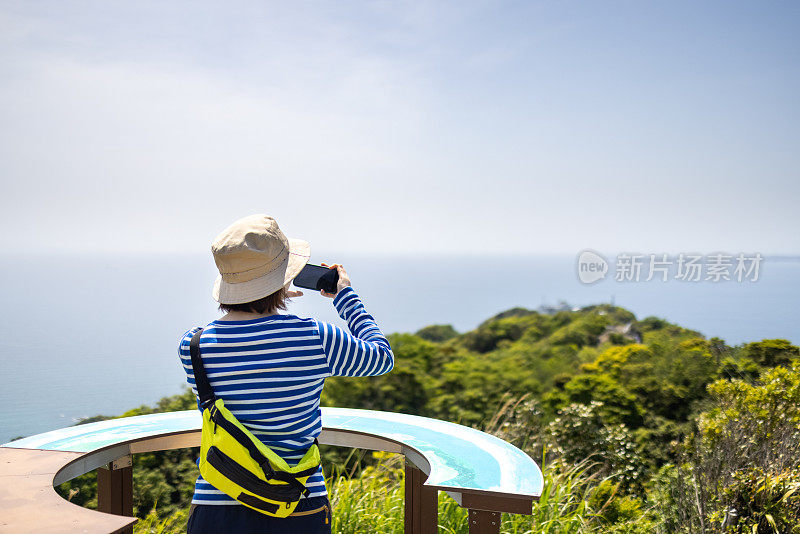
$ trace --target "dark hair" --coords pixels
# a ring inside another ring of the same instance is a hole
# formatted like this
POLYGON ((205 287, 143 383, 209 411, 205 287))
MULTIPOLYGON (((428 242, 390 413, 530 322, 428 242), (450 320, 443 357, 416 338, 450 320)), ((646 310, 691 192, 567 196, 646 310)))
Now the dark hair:
POLYGON ((286 310, 289 298, 287 293, 285 285, 279 290, 267 296, 257 300, 245 303, 235 304, 219 304, 219 310, 225 312, 239 311, 263 314, 272 314, 280 310, 286 310))

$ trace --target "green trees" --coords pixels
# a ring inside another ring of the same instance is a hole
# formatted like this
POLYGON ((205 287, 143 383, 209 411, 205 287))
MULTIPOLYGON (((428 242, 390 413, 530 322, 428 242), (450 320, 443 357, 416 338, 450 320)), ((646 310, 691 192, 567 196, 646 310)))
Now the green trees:
POLYGON ((800 362, 794 360, 790 367, 763 368, 760 379, 753 383, 741 379, 717 381, 710 386, 710 408, 697 418, 698 432, 687 439, 685 450, 678 467, 668 466, 670 480, 666 485, 668 496, 660 501, 667 522, 675 531, 785 533, 800 533, 800 362))
POLYGON ((389 374, 362 380, 337 377, 327 379, 324 387, 322 399, 323 405, 401 412, 422 415, 427 413, 433 389, 430 376, 441 372, 442 355, 435 344, 411 334, 394 334, 388 337, 396 355, 394 370, 389 374))
POLYGON ((761 367, 773 367, 779 365, 787 365, 800 356, 800 348, 793 346, 786 340, 780 339, 772 339, 759 342, 748 343, 744 348, 744 356, 756 364, 761 367))
POLYGON ((450 340, 458 335, 457 331, 450 325, 432 325, 423 328, 416 332, 417 336, 423 339, 434 342, 442 342, 450 340))
MULTIPOLYGON (((459 334, 449 325, 432 325, 412 334, 394 334, 389 337, 397 359, 393 373, 364 380, 329 378, 323 392, 323 405, 394 411, 432 417, 485 429, 517 445, 544 464, 552 481, 581 481, 566 489, 555 484, 547 489, 559 497, 537 510, 541 517, 558 517, 563 502, 581 519, 564 532, 800 532, 800 418, 800 349, 783 339, 766 340, 735 346, 651 316, 638 322, 628 310, 600 304, 575 311, 560 311, 550 314, 519 308, 498 314, 471 331, 459 334)), ((137 455, 135 467, 136 503, 141 517, 155 507, 162 516, 186 505, 196 474, 193 450, 137 455)), ((125 415, 195 408, 194 396, 190 392, 162 400, 155 408, 141 407, 125 415)), ((91 474, 59 488, 79 504, 91 504, 94 492, 91 474)), ((328 464, 344 465, 345 458, 339 450, 328 449, 325 456, 328 464)))

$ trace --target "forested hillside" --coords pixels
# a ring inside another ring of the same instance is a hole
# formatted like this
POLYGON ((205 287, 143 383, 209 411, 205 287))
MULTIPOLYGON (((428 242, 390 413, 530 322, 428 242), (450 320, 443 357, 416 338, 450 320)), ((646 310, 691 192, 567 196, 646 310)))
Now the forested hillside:
MULTIPOLYGON (((544 464, 548 483, 568 488, 559 517, 581 517, 554 532, 725 532, 800 532, 800 350, 785 340, 764 340, 733 347, 718 339, 651 317, 639 321, 629 310, 600 304, 578 310, 548 313, 516 308, 492 317, 473 330, 460 334, 448 325, 433 325, 414 333, 394 334, 389 337, 396 356, 395 371, 385 376, 367 379, 327 379, 323 395, 324 405, 404 412, 457 422, 489 431, 511 441, 544 464)), ((141 517, 155 508, 160 515, 186 508, 195 475, 194 450, 138 455, 135 466, 136 503, 141 517)), ((76 502, 91 504, 93 484, 89 475, 60 488, 76 502)), ((189 392, 162 400, 156 408, 142 407, 125 415, 195 407, 189 392)), ((331 448, 327 452, 329 474, 345 465, 345 452, 331 448)), ((362 476, 385 476, 396 471, 370 468, 362 476)), ((512 519, 534 532, 545 532, 520 516, 512 519)), ((385 504, 376 492, 376 518, 385 504)), ((336 522, 340 532, 359 532, 336 522)), ((340 489, 349 487, 345 478, 336 482, 340 489)), ((538 513, 545 513, 546 500, 538 513)), ((367 456, 364 464, 376 462, 367 456)))

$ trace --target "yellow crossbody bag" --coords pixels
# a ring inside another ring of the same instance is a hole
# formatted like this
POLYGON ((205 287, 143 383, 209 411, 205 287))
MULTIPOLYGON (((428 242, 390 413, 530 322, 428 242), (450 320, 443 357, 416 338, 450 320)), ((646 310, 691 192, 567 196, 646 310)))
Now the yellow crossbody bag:
POLYGON ((199 343, 202 327, 192 338, 190 345, 191 360, 203 418, 199 468, 203 478, 216 488, 244 505, 269 516, 284 517, 292 514, 302 496, 310 493, 305 485, 309 477, 316 473, 321 461, 317 440, 295 466, 291 466, 244 427, 224 405, 223 400, 215 397, 201 360, 199 343))

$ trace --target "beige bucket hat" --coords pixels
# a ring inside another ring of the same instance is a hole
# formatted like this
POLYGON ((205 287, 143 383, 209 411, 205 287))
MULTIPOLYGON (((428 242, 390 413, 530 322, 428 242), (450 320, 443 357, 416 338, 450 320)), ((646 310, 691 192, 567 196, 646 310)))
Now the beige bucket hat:
POLYGON ((256 214, 238 220, 221 232, 214 240, 212 246, 212 253, 220 274, 214 284, 212 295, 217 302, 224 304, 237 304, 249 302, 263 298, 277 291, 297 276, 309 260, 310 254, 310 245, 306 241, 287 238, 279 228, 277 223, 271 216, 256 214))

